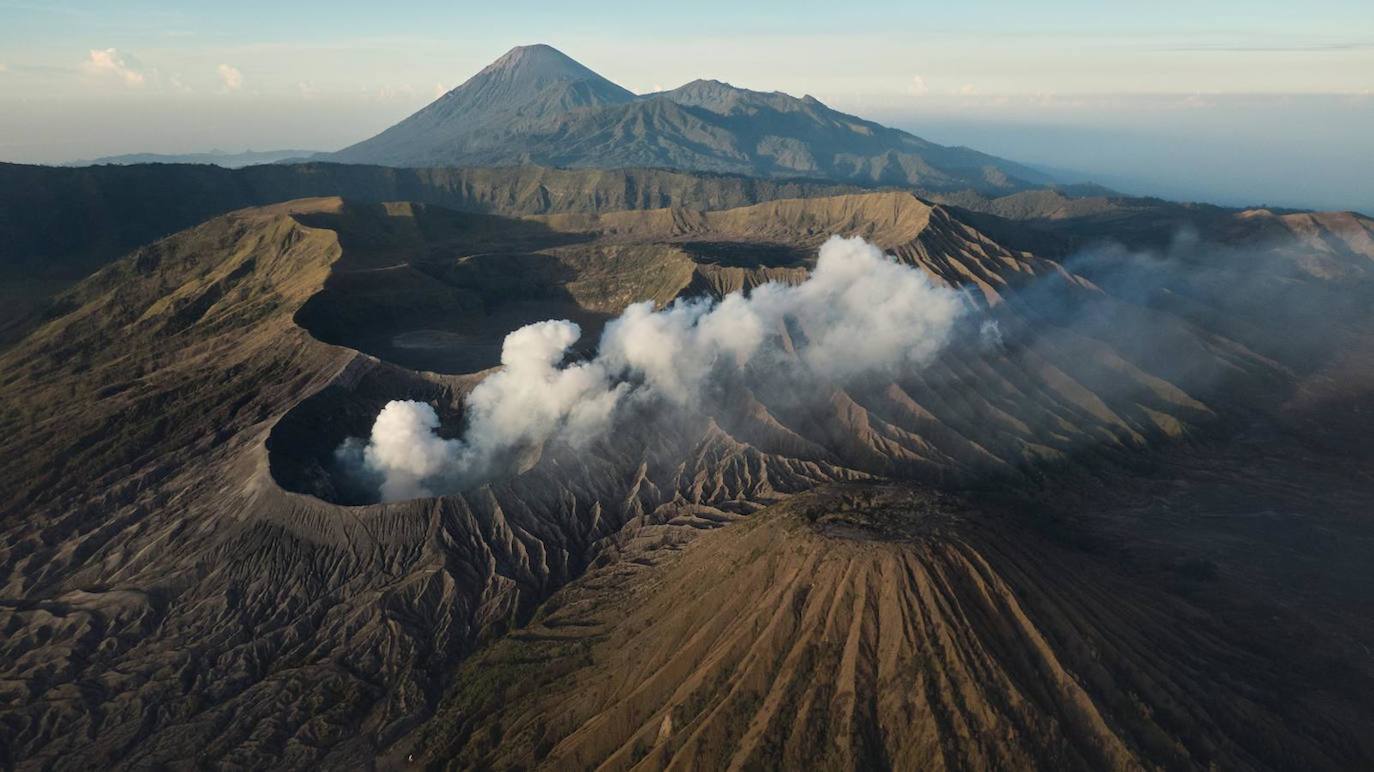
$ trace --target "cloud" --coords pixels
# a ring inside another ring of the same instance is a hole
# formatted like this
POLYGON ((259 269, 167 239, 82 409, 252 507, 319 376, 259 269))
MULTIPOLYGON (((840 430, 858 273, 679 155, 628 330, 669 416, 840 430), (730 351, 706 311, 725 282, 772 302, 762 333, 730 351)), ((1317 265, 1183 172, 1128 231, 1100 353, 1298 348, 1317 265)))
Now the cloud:
POLYGON ((1164 107, 1170 109, 1184 109, 1186 110, 1210 108, 1215 106, 1214 102, 1201 94, 1195 93, 1184 97, 1175 99, 1164 104, 1164 107))
POLYGON ((764 284, 747 296, 735 292, 718 301, 708 298, 680 301, 658 311, 648 302, 635 304, 606 325, 594 358, 563 365, 582 330, 566 319, 545 321, 514 330, 503 342, 501 369, 478 384, 465 400, 466 430, 460 439, 440 438, 438 413, 427 404, 401 400, 389 402, 376 418, 369 439, 349 438, 335 453, 340 464, 353 479, 377 485, 382 500, 397 500, 462 490, 508 471, 522 451, 556 441, 576 448, 606 437, 630 407, 689 414, 721 409, 727 384, 743 382, 757 394, 781 387, 790 400, 879 373, 919 368, 930 362, 949 340, 953 327, 967 307, 959 291, 935 284, 921 269, 900 264, 860 238, 833 237, 821 247, 815 271, 800 285, 764 284))
POLYGON ((908 93, 914 96, 923 96, 929 93, 929 88, 925 79, 920 75, 913 75, 911 81, 908 86, 908 93))
POLYGON ((1310 53, 1362 51, 1374 48, 1374 44, 1363 41, 1336 41, 1334 42, 1317 42, 1305 44, 1286 44, 1264 45, 1220 43, 1210 44, 1197 44, 1160 47, 1152 50, 1167 52, 1206 53, 1310 53))
POLYGON ((367 98, 379 101, 387 101, 401 99, 409 100, 416 96, 416 90, 410 83, 403 83, 399 85, 382 84, 374 89, 366 85, 361 85, 360 90, 367 98))
POLYGON ((243 83, 243 76, 240 70, 233 66, 226 64, 220 64, 217 68, 218 74, 223 84, 224 89, 231 92, 241 90, 243 83))
POLYGON ((959 92, 960 95, 968 96, 977 95, 977 89, 971 84, 965 84, 960 87, 959 92))
POLYGON ((443 96, 449 90, 441 83, 436 83, 434 87, 433 94, 434 98, 437 99, 443 96))
POLYGON ((979 330, 979 337, 984 348, 1000 348, 1003 344, 1003 338, 998 320, 989 319, 981 323, 979 330))
POLYGON ((112 77, 120 80, 128 87, 138 87, 144 85, 146 79, 135 58, 114 48, 94 49, 89 51, 87 60, 83 63, 83 67, 87 72, 100 77, 112 77))
POLYGON ((88 61, 82 61, 80 69, 71 67, 47 65, 23 64, 19 63, 4 65, 9 72, 17 75, 56 76, 67 76, 82 71, 92 74, 96 73, 88 61))

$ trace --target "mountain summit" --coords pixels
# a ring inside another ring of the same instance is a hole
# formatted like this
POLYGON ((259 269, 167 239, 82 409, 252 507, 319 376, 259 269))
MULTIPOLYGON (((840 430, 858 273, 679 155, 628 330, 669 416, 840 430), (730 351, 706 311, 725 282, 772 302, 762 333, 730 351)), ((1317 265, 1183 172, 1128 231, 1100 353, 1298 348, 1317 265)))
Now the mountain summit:
POLYGON ((376 136, 327 157, 331 160, 399 166, 470 165, 469 157, 493 155, 504 156, 514 137, 539 130, 550 118, 581 109, 620 104, 636 99, 634 94, 604 78, 554 48, 541 44, 515 47, 467 81, 438 98, 433 103, 376 136))
POLYGON ((459 109, 478 118, 483 114, 527 114, 531 117, 540 117, 553 112, 627 102, 635 98, 632 93, 606 79, 550 46, 539 44, 513 48, 459 87, 452 90, 417 115, 436 108, 451 115, 459 109))
POLYGON ((1014 192, 1050 181, 1033 169, 965 148, 941 146, 904 132, 831 109, 813 97, 753 91, 714 80, 697 80, 667 92, 636 96, 550 46, 541 44, 514 48, 455 89, 381 134, 322 158, 333 161, 406 167, 540 164, 556 166, 605 168, 643 166, 779 177, 805 177, 917 186, 934 191, 975 190, 988 193, 1014 192))
POLYGON ((496 81, 504 80, 508 82, 522 81, 539 85, 563 81, 599 81, 623 93, 628 98, 632 97, 630 92, 615 86, 591 70, 546 43, 515 47, 483 69, 469 82, 496 81))

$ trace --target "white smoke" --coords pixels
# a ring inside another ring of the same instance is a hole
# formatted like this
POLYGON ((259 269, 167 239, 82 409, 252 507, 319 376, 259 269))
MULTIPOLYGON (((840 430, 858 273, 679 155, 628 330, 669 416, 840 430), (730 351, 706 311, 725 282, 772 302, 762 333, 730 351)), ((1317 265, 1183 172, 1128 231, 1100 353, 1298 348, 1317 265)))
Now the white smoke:
POLYGON ((979 333, 980 340, 984 348, 1000 348, 1003 344, 1003 336, 1001 332, 999 321, 989 319, 982 322, 980 326, 979 333))
POLYGON ((337 451, 340 461, 378 480, 382 500, 413 498, 466 487, 498 471, 521 449, 553 441, 578 446, 605 436, 628 402, 701 409, 713 383, 727 370, 738 371, 768 355, 797 369, 799 389, 813 389, 817 381, 839 384, 862 374, 920 366, 940 352, 965 305, 958 291, 936 284, 923 270, 900 264, 860 238, 832 237, 821 247, 816 268, 807 280, 795 286, 772 283, 755 288, 750 295, 732 294, 718 302, 708 299, 679 301, 660 311, 648 302, 633 305, 605 327, 596 356, 588 361, 562 364, 582 331, 571 321, 545 321, 513 331, 504 341, 500 370, 481 382, 466 398, 467 427, 462 439, 442 439, 435 433, 440 421, 432 406, 412 401, 392 401, 378 414, 369 440, 349 439, 337 451), (795 359, 784 357, 776 342, 786 334, 793 343, 795 359))
POLYGON ((355 438, 350 438, 335 452, 339 457, 381 475, 380 493, 383 500, 398 500, 433 495, 426 482, 443 475, 450 460, 463 449, 460 441, 443 439, 434 434, 440 425, 438 415, 430 405, 412 401, 390 401, 379 413, 374 423, 370 440, 365 446, 355 438))

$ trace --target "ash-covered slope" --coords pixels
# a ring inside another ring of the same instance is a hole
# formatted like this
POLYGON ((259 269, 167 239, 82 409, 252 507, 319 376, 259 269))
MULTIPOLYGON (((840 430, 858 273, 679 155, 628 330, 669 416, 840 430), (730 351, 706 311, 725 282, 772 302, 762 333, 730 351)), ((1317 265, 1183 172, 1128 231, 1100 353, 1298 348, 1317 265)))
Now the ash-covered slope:
POLYGON ((336 196, 359 202, 415 201, 465 211, 512 215, 682 207, 712 209, 736 207, 776 198, 796 198, 858 191, 854 186, 802 180, 763 180, 731 175, 696 174, 647 169, 566 170, 532 166, 496 168, 404 169, 333 164, 265 165, 232 170, 212 166, 164 164, 63 168, 0 163, 0 235, 7 247, 0 255, 0 280, 35 278, 79 279, 137 247, 234 210, 306 198, 336 196))
POLYGON ((573 167, 647 166, 780 177, 808 177, 872 183, 913 185, 930 190, 1016 191, 1049 182, 1049 177, 1026 167, 965 148, 946 147, 829 108, 814 98, 750 91, 716 81, 698 80, 674 90, 637 97, 606 80, 547 45, 517 47, 426 108, 372 138, 322 158, 342 162, 411 167, 426 166, 540 164, 573 167))
MULTIPOLYGON (((525 229, 543 225, 545 244, 524 243, 502 255, 460 243, 445 246, 442 239, 400 250, 385 270, 339 271, 296 317, 322 339, 358 348, 406 366, 460 373, 495 366, 506 330, 550 318, 573 318, 588 326, 590 346, 600 325, 638 298, 665 303, 679 296, 727 294, 769 281, 800 282, 819 244, 832 234, 859 235, 951 286, 966 287, 970 306, 981 310, 953 345, 926 368, 840 384, 807 385, 805 401, 784 384, 736 385, 698 424, 712 423, 728 441, 771 456, 823 463, 855 475, 897 475, 932 480, 972 480, 987 474, 1018 476, 1047 463, 1088 463, 1138 451, 1154 440, 1182 436, 1231 409, 1263 403, 1258 393, 1211 405, 1213 394, 1281 379, 1283 368, 1270 349, 1220 336, 1216 328, 1230 317, 1223 303, 1208 306, 1208 328, 1102 290, 1050 260, 1003 249, 945 212, 902 192, 774 202, 724 211, 667 210, 527 218, 525 229)), ((334 446, 368 427, 311 424, 299 433, 315 439, 306 453, 274 452, 274 469, 303 491, 342 501, 329 472, 334 446)), ((818 330, 791 327, 777 331, 782 350, 818 330)), ((638 440, 625 436, 616 452, 624 453, 638 440)), ((434 222, 420 229, 431 236, 442 232, 434 222)), ((345 222, 338 229, 346 246, 351 234, 345 222)))
POLYGON ((710 209, 736 207, 770 199, 853 192, 854 186, 799 180, 762 180, 731 175, 692 174, 650 169, 566 170, 538 167, 406 169, 335 164, 263 165, 231 170, 212 166, 163 164, 64 168, 0 163, 0 276, 0 347, 12 343, 37 324, 58 313, 48 298, 134 248, 234 210, 304 198, 337 196, 360 202, 413 201, 467 211, 512 215, 679 206, 710 209))
MULTIPOLYGON (((412 204, 360 205, 329 198, 234 213, 140 249, 71 290, 63 313, 0 358, 0 748, 11 766, 198 764, 360 767, 422 726, 449 689, 482 691, 490 681, 456 667, 474 652, 526 625, 544 599, 596 566, 634 557, 635 544, 671 548, 820 485, 890 475, 940 488, 994 483, 1033 498, 1046 480, 1072 476, 1076 515, 1097 512, 1096 491, 1119 488, 1142 453, 1216 431, 1273 432, 1296 386, 1315 425, 1354 427, 1371 382, 1353 320, 1342 300, 1353 285, 1280 259, 1223 261, 1212 284, 1173 274, 1143 286, 1003 247, 947 210, 892 193, 775 202, 725 211, 682 209, 510 219, 412 204), (925 371, 826 394, 799 407, 770 393, 743 391, 716 415, 664 415, 589 448, 536 447, 511 474, 448 496, 354 507, 330 464, 340 439, 363 433, 388 399, 427 401, 453 431, 463 422, 464 400, 507 331, 552 310, 606 317, 633 300, 731 292, 770 280, 800 281, 819 243, 833 233, 862 235, 941 280, 969 288, 969 302, 999 322, 1001 339, 983 345, 981 331, 925 371), (1269 330, 1296 326, 1273 297, 1313 298, 1333 321, 1306 360, 1270 340, 1269 330)), ((1290 615, 1254 636, 1269 645, 1308 625, 1335 641, 1324 618, 1369 618, 1346 568, 1367 564, 1367 471, 1349 443, 1307 462, 1284 446, 1291 479, 1265 472, 1262 486, 1232 472, 1148 485, 1148 495, 1212 484, 1198 520, 1182 520, 1167 534, 1076 519, 1050 529, 1072 545, 1103 539, 1149 550, 1148 561, 1115 556, 1143 609, 1162 602, 1131 569, 1192 556, 1183 549, 1233 549, 1222 571, 1240 570, 1290 615), (1243 555, 1318 540, 1328 531, 1342 536, 1305 569, 1306 586, 1322 587, 1320 608, 1243 555), (1273 508, 1269 490, 1298 491, 1324 468, 1309 520, 1264 529, 1275 517, 1215 521, 1213 500, 1273 508)), ((1311 733, 1369 719, 1368 706, 1337 695, 1333 718, 1291 728, 1302 761, 1367 759, 1369 753, 1338 729, 1327 734, 1330 752, 1308 754, 1311 733)), ((1204 694, 1134 690, 1108 680, 1095 700, 1142 705, 1141 713, 1213 712, 1204 694)), ((1000 686, 992 669, 968 671, 984 695, 1064 693, 1064 684, 1017 659, 999 665, 1017 689, 1000 686)), ((1347 647, 1324 653, 1316 690, 1367 683, 1367 667, 1354 655, 1369 631, 1349 624, 1347 647)), ((1238 666, 1205 638, 1200 668, 1219 670, 1253 703, 1286 683, 1238 666)), ((1199 757, 1197 742, 1251 746, 1217 719, 1186 752, 1131 751, 1154 761, 1199 757)), ((1099 606, 1067 606, 1064 623, 1036 621, 1033 629, 1071 629, 1104 614, 1099 606)), ((1095 628, 1150 637, 1150 617, 1131 612, 1095 628)), ((907 647, 937 655, 928 672, 960 672, 961 652, 907 647)), ((984 754, 1012 760, 1041 746, 1007 740, 984 754)), ((1220 605, 1257 602, 1228 582, 1215 591, 1220 605)), ((1156 663, 1138 644, 1119 648, 1130 662, 1156 663)), ((1029 504, 997 508, 994 518, 1026 517, 1029 504)), ((1332 252, 1320 264, 1355 266, 1357 256, 1332 252)), ((969 634, 1004 636, 994 619, 969 634)), ((1002 648, 975 662, 1018 657, 1002 648)), ((1052 566, 1060 553, 1032 553, 1052 566)), ((822 683, 811 700, 830 701, 822 683)))
POLYGON ((534 623, 465 663, 437 716, 392 752, 435 767, 517 769, 732 769, 739 768, 918 769, 1056 768, 1067 769, 1338 767, 1363 763, 1372 749, 1360 736, 1369 720, 1357 689, 1314 688, 1309 663, 1290 663, 1197 605, 1089 554, 959 499, 895 485, 849 485, 804 493, 674 550, 649 531, 624 547, 624 559, 595 571, 549 600, 534 623))
MULTIPOLYGON (((399 396, 457 402, 472 379, 412 373, 316 340, 293 319, 334 273, 374 271, 383 280, 396 259, 432 237, 490 253, 498 243, 545 238, 520 222, 411 207, 352 207, 334 198, 229 215, 140 250, 81 284, 69 297, 76 310, 46 325, 4 356, 3 524, 3 684, 0 720, 6 764, 89 763, 130 766, 196 760, 255 765, 353 765, 428 715, 448 668, 481 642, 521 622, 539 600, 583 571, 605 540, 639 513, 671 501, 721 519, 751 511, 750 498, 781 495, 842 474, 822 464, 778 459, 770 473, 758 475, 758 453, 740 447, 682 468, 696 437, 666 437, 655 447, 600 453, 575 468, 545 469, 522 480, 458 497, 352 510, 281 490, 269 472, 267 447, 281 417, 311 394, 341 394, 323 418, 330 431, 367 417, 381 400, 399 396), (697 475, 714 483, 694 489, 697 475)), ((292 453, 290 425, 275 441, 292 453)))

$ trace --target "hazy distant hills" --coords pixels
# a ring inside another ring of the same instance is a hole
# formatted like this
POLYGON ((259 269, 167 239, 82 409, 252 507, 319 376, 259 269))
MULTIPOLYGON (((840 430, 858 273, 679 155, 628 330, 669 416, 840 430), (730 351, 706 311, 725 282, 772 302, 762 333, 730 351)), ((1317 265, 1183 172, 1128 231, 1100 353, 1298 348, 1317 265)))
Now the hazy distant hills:
POLYGON ((108 156, 68 163, 67 166, 110 165, 126 165, 155 163, 172 164, 207 164, 228 168, 239 168, 255 165, 274 163, 288 159, 308 157, 314 155, 315 151, 295 149, 260 151, 247 150, 238 154, 215 149, 204 153, 173 154, 151 153, 137 153, 108 156))
POLYGON ((408 167, 537 164, 570 167, 663 167, 775 177, 819 177, 847 181, 921 186, 924 190, 975 190, 986 193, 1008 193, 1049 183, 1050 177, 1027 167, 962 147, 947 147, 831 109, 814 98, 745 90, 718 81, 698 80, 670 91, 638 97, 547 45, 517 47, 422 110, 376 136, 333 154, 317 156, 320 160, 408 167))

